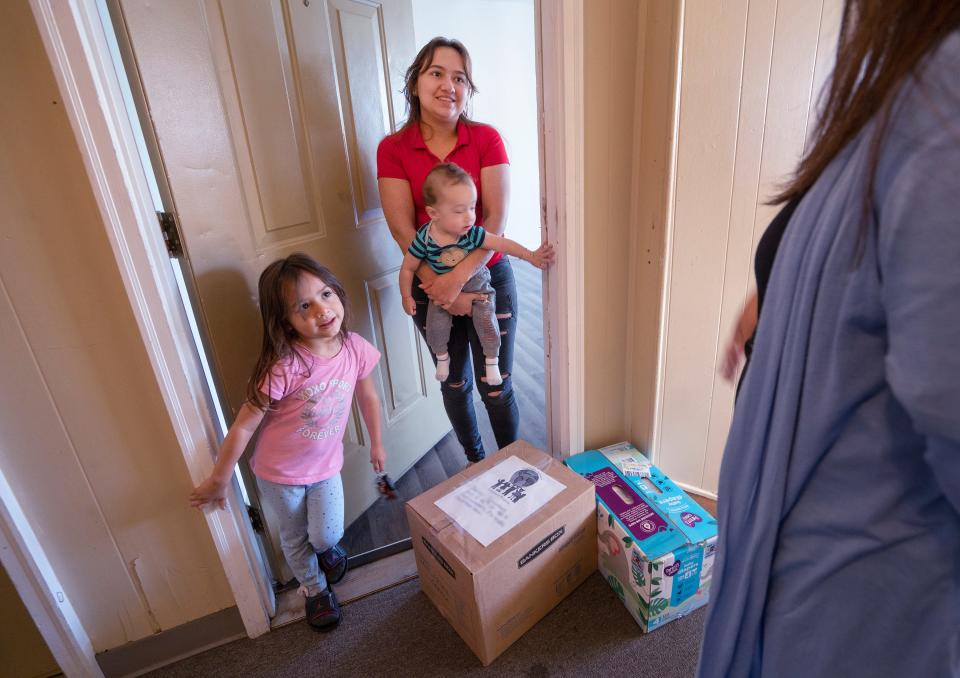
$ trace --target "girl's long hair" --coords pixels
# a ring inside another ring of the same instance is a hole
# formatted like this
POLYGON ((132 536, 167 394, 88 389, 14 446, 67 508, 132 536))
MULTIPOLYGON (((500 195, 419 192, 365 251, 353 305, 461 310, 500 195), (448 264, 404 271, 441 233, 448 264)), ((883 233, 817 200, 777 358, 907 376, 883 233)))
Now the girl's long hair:
POLYGON ((258 286, 260 310, 262 325, 262 345, 256 365, 246 387, 246 399, 262 410, 269 406, 269 399, 261 390, 262 384, 272 378, 271 370, 278 362, 286 360, 296 361, 308 375, 310 366, 302 352, 296 348, 297 333, 287 320, 289 314, 288 299, 291 290, 295 290, 299 279, 306 274, 315 276, 332 289, 339 298, 344 308, 344 314, 339 335, 342 342, 346 342, 351 315, 346 291, 338 279, 325 267, 308 255, 299 252, 273 262, 260 275, 258 286))
POLYGON ((838 44, 836 62, 812 144, 792 177, 772 200, 774 204, 801 197, 842 149, 877 115, 878 123, 872 137, 864 210, 865 224, 872 216, 873 183, 882 144, 897 93, 906 80, 920 69, 924 60, 946 37, 960 26, 960 3, 955 0, 847 0, 843 12, 838 44))
MULTIPOLYGON (((431 65, 434 53, 438 48, 445 47, 450 48, 458 52, 464 62, 464 71, 467 82, 469 97, 478 92, 472 79, 472 67, 469 52, 459 40, 442 37, 435 37, 423 46, 405 73, 404 84, 402 91, 407 104, 408 116, 400 129, 405 129, 414 124, 419 124, 422 119, 420 103, 417 93, 417 82, 420 75, 431 65)), ((460 115, 460 120, 466 123, 472 123, 464 110, 460 115)))

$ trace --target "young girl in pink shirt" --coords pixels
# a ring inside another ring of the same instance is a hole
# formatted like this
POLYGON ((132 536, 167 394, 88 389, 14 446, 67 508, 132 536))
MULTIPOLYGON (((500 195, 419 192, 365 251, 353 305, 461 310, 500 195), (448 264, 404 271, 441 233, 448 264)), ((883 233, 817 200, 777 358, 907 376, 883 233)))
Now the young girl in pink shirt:
POLYGON ((343 465, 343 438, 354 394, 370 435, 373 471, 383 472, 386 456, 381 440, 380 403, 371 374, 381 355, 367 340, 348 330, 350 311, 344 288, 332 273, 307 255, 297 253, 268 265, 259 278, 259 297, 264 336, 260 356, 247 387, 247 397, 225 439, 212 474, 191 493, 190 503, 198 508, 210 503, 225 509, 226 490, 235 465, 255 432, 260 429, 251 466, 257 478, 261 498, 280 519, 279 529, 284 556, 302 586, 308 624, 320 630, 330 630, 340 622, 340 609, 331 587, 346 571, 346 553, 337 545, 344 533, 344 503, 340 471, 343 465))

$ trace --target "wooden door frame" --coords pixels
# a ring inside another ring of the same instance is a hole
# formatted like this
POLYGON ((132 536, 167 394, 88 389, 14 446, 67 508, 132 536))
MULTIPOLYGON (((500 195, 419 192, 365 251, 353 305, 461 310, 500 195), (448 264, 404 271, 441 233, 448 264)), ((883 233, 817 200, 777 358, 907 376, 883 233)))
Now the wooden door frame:
POLYGON ((65 596, 61 585, 3 473, 0 468, 0 561, 63 674, 69 676, 102 676, 90 640, 71 603, 65 596))
MULTIPOLYGON (((93 189, 132 309, 192 481, 198 483, 210 473, 218 440, 213 419, 205 406, 204 387, 174 277, 157 224, 154 208, 96 3, 77 0, 29 0, 93 189)), ((547 239, 557 247, 558 262, 546 276, 545 353, 547 364, 548 435, 552 454, 560 459, 583 448, 583 347, 584 343, 583 282, 583 0, 535 0, 539 113, 542 222, 547 239)), ((11 562, 20 564, 14 584, 55 657, 71 675, 100 675, 90 640, 66 599, 30 527, 11 491, 0 496, 0 532, 11 562), (59 608, 46 604, 58 600, 59 608)), ((254 638, 270 630, 269 606, 263 599, 263 571, 240 508, 229 511, 205 511, 204 516, 248 635, 254 638)))
POLYGON ((583 84, 584 0, 535 0, 535 19, 538 86, 538 130, 540 138, 541 221, 547 238, 557 249, 557 262, 545 275, 545 339, 548 434, 552 456, 563 458, 583 450, 584 436, 584 249, 583 150, 584 128, 583 84))

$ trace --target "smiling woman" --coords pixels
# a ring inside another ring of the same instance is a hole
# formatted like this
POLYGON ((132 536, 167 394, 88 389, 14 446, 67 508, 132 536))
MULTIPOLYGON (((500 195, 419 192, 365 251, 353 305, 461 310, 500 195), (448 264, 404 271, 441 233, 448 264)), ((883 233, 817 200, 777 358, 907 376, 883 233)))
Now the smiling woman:
MULTIPOLYGON (((495 236, 502 236, 505 229, 509 188, 508 158, 500 134, 490 126, 472 121, 465 115, 466 102, 477 91, 472 79, 469 53, 459 41, 438 37, 424 45, 406 72, 404 92, 410 115, 402 128, 379 143, 377 172, 381 201, 392 236, 403 253, 407 251, 419 227, 430 222, 423 193, 425 178, 437 164, 448 162, 461 166, 471 177, 476 187, 476 224, 495 236)), ((441 384, 445 410, 469 461, 477 461, 485 457, 472 400, 474 379, 483 401, 499 448, 518 439, 519 411, 511 377, 516 326, 516 286, 510 262, 500 254, 477 248, 452 270, 439 275, 421 263, 412 290, 417 309, 413 319, 421 333, 425 335, 428 300, 448 310, 454 316, 449 343, 449 378, 441 384), (481 341, 469 317, 476 295, 462 292, 464 286, 484 264, 489 269, 501 339, 498 367, 503 381, 495 386, 487 380, 481 341)))

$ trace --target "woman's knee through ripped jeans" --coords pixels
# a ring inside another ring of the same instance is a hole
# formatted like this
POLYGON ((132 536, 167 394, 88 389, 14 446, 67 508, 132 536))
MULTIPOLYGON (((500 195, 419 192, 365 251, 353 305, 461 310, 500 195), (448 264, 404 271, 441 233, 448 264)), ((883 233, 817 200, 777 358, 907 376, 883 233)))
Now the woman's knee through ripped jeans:
MULTIPOLYGON (((475 383, 487 411, 499 449, 517 440, 519 424, 519 411, 511 380, 517 319, 517 293, 512 268, 508 259, 503 258, 490 269, 491 284, 495 291, 495 309, 501 337, 499 365, 503 383, 494 387, 487 386, 484 379, 485 372, 483 350, 470 316, 458 316, 453 319, 448 347, 451 362, 449 377, 441 386, 445 411, 469 461, 477 461, 483 458, 485 453, 478 428, 472 394, 475 383)), ((425 333, 427 306, 427 296, 419 287, 419 280, 414 280, 413 295, 417 303, 417 313, 414 320, 421 333, 425 333)))

